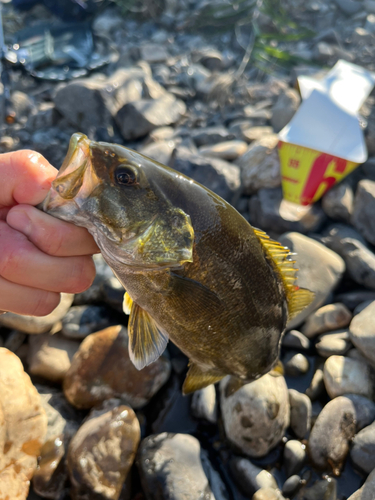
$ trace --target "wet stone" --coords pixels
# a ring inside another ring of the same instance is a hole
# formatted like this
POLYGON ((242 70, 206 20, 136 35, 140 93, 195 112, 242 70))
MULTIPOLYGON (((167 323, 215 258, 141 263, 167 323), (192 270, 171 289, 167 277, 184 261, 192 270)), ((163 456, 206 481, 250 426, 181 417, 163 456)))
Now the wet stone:
POLYGON ((315 298, 311 305, 304 309, 298 316, 288 323, 288 328, 293 328, 300 324, 306 318, 316 309, 324 303, 331 292, 336 288, 340 281, 345 269, 345 264, 341 257, 318 242, 312 239, 298 233, 286 233, 279 238, 280 243, 288 247, 293 252, 298 253, 295 257, 296 265, 298 269, 298 282, 299 286, 309 289, 315 293, 315 298))
POLYGON ((261 457, 265 455, 280 442, 289 423, 289 397, 284 377, 267 374, 262 377, 244 386, 231 395, 227 394, 226 389, 228 382, 228 378, 224 379, 220 384, 221 399, 220 400, 222 416, 226 435, 229 442, 246 454, 252 457, 261 457))
POLYGON ((65 376, 63 385, 65 396, 72 405, 80 409, 88 409, 110 398, 120 398, 134 408, 142 408, 167 380, 171 370, 169 360, 162 356, 155 362, 138 372, 129 358, 128 347, 128 335, 125 327, 118 325, 90 335, 83 340, 69 370, 65 376))
POLYGON ((293 389, 288 390, 289 395, 290 409, 290 426, 294 433, 299 439, 303 439, 310 430, 311 425, 311 421, 312 407, 310 398, 306 395, 299 392, 293 389))
POLYGON ((93 305, 86 306, 73 306, 64 317, 62 321, 62 328, 61 333, 66 337, 72 339, 84 339, 88 335, 96 331, 101 330, 114 324, 114 320, 106 307, 93 305))
POLYGON ((204 419, 211 423, 216 423, 217 419, 217 414, 216 391, 214 385, 210 385, 206 387, 193 393, 192 397, 191 408, 192 414, 197 418, 204 419))
POLYGON ((373 374, 368 364, 343 356, 331 356, 326 361, 324 367, 324 380, 326 389, 330 397, 333 398, 345 394, 356 394, 371 398, 373 395, 373 374))
POLYGON ((370 180, 364 179, 358 183, 357 189, 354 201, 352 220, 354 226, 367 241, 374 245, 375 243, 375 224, 373 215, 375 210, 375 182, 370 180))
POLYGON ((352 314, 344 304, 337 303, 335 304, 330 304, 322 307, 310 315, 302 328, 302 333, 309 338, 312 338, 321 333, 349 326, 350 322, 352 318, 352 314))
POLYGON ((349 500, 373 500, 374 496, 375 486, 375 468, 369 475, 366 480, 362 487, 354 493, 347 499, 349 500))
POLYGON ((196 438, 187 434, 175 434, 164 433, 156 435, 152 435, 144 439, 141 443, 137 459, 137 463, 141 479, 142 487, 148 499, 153 500, 162 500, 168 498, 172 498, 176 500, 195 500, 199 498, 206 500, 215 500, 215 498, 202 465, 200 444, 196 438))
POLYGON ((353 209, 354 193, 349 183, 341 182, 330 189, 322 198, 322 207, 327 216, 333 219, 342 221, 349 222, 353 209))
POLYGON ((231 161, 235 160, 246 152, 247 148, 247 144, 243 141, 233 140, 231 141, 226 141, 213 145, 203 146, 199 148, 199 153, 204 156, 218 158, 226 160, 231 161))
POLYGON ((287 477, 291 476, 298 473, 302 468, 306 459, 306 446, 297 440, 289 440, 285 445, 283 455, 283 462, 285 470, 287 477))
POLYGON ((306 373, 309 369, 309 362, 307 358, 303 354, 299 353, 289 352, 283 360, 285 372, 287 376, 288 375, 293 377, 297 377, 306 373))
POLYGON ((342 355, 346 354, 352 345, 349 338, 349 333, 348 329, 342 329, 322 335, 318 338, 318 342, 316 342, 315 347, 318 353, 322 357, 327 358, 333 355, 342 355))
POLYGON ((308 338, 300 332, 296 330, 291 330, 285 334, 282 340, 283 347, 294 349, 298 349, 308 350, 310 347, 310 342, 308 338))
POLYGON ((275 490, 277 489, 277 484, 274 477, 267 471, 256 466, 249 459, 235 457, 230 463, 230 468, 236 482, 242 491, 247 495, 253 494, 261 488, 271 488, 275 490))
POLYGON ((356 467, 368 474, 375 469, 375 423, 371 424, 363 429, 357 434, 355 436, 352 443, 352 447, 350 453, 351 458, 356 467))
POLYGON ((285 481, 283 486, 282 489, 282 494, 287 498, 291 498, 299 491, 303 484, 300 476, 298 475, 292 475, 285 481))
POLYGON ((271 123, 275 132, 277 133, 280 132, 283 127, 288 124, 294 115, 298 108, 301 102, 301 98, 298 92, 295 89, 289 88, 282 92, 281 92, 276 102, 272 108, 272 114, 271 123))
POLYGON ((134 412, 130 407, 123 405, 117 400, 111 400, 101 409, 92 410, 90 414, 70 442, 67 457, 67 465, 72 486, 72 500, 84 500, 88 498, 98 498, 112 500, 117 500, 121 491, 124 482, 134 461, 140 439, 140 428, 138 420, 134 412))
POLYGON ((375 301, 373 301, 358 314, 352 320, 349 327, 350 339, 360 352, 373 363, 375 363, 375 324, 374 320, 375 308, 375 301))

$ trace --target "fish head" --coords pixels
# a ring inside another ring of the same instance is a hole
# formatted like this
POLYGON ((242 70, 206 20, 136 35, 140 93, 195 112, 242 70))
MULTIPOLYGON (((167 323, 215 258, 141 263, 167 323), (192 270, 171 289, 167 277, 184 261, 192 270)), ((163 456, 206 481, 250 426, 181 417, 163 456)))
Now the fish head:
POLYGON ((56 217, 87 228, 96 241, 104 256, 131 266, 151 268, 178 267, 192 259, 194 232, 189 215, 170 201, 168 191, 177 187, 174 182, 176 172, 169 168, 121 145, 90 141, 84 134, 77 133, 72 136, 68 152, 61 168, 43 204, 43 210, 56 217))

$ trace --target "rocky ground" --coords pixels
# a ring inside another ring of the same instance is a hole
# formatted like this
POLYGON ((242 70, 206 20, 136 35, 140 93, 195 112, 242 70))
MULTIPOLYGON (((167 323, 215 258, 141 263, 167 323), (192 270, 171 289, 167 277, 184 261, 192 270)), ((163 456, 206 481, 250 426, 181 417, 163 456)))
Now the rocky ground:
MULTIPOLYGON (((228 396, 227 379, 185 398, 180 394, 188 359, 171 343, 162 358, 138 373, 128 357, 127 317, 121 313, 123 288, 99 255, 95 257, 97 276, 90 290, 76 296, 64 295, 59 307, 46 318, 27 318, 8 313, 0 318, 0 499, 113 500, 206 499, 215 500, 371 500, 375 499, 375 130, 374 96, 370 96, 360 111, 370 159, 311 207, 301 207, 282 202, 276 134, 290 119, 301 101, 295 86, 295 75, 323 72, 341 58, 375 70, 375 0, 283 1, 284 13, 269 1, 247 10, 258 29, 256 37, 240 12, 234 23, 219 21, 223 2, 216 2, 213 14, 208 9, 210 2, 169 0, 149 19, 120 14, 121 2, 96 16, 92 28, 102 36, 108 36, 117 48, 119 58, 100 72, 63 84, 35 80, 15 69, 12 74, 12 102, 17 114, 16 123, 4 127, 0 143, 1 152, 22 148, 36 149, 58 167, 64 158, 71 133, 82 131, 94 139, 122 143, 175 168, 202 183, 233 204, 245 218, 296 252, 300 286, 314 290, 315 302, 290 324, 281 344, 284 375, 271 373, 228 396)), ((40 5, 29 13, 15 16, 19 24, 52 18, 40 5)), ((11 7, 7 6, 5 28, 14 29, 11 7)))

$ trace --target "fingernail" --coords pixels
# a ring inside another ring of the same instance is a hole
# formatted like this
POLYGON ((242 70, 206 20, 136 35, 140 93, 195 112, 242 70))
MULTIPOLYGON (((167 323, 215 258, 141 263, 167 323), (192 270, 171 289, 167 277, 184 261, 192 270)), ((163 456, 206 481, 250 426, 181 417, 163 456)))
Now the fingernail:
POLYGON ((12 228, 17 230, 28 236, 31 232, 32 225, 31 221, 29 217, 24 210, 20 210, 16 208, 11 209, 7 217, 7 222, 12 228))

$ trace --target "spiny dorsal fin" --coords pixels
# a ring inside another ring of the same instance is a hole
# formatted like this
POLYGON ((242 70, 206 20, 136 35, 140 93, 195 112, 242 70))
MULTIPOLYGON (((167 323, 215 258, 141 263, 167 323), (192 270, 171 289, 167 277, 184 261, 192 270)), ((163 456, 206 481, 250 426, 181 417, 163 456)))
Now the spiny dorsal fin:
POLYGON ((201 389, 217 382, 221 380, 225 376, 214 373, 209 371, 205 372, 202 369, 192 362, 188 365, 190 366, 183 385, 182 391, 184 395, 186 395, 195 391, 201 389))
POLYGON ((271 258, 279 272, 283 281, 288 305, 289 320, 293 318, 298 314, 314 300, 315 294, 309 290, 300 288, 294 284, 297 278, 296 274, 298 270, 294 265, 296 261, 291 259, 292 255, 294 255, 287 247, 283 247, 280 243, 272 239, 264 232, 254 228, 254 231, 267 255, 271 258))

